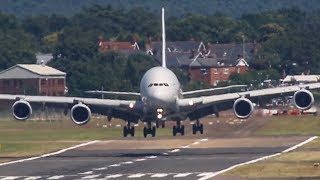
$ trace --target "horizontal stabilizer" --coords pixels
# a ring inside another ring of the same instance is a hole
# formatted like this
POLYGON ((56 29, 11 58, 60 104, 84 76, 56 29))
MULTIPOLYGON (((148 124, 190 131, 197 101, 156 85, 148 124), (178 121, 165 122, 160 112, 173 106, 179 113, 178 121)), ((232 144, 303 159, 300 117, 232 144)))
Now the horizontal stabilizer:
POLYGON ((140 93, 134 92, 124 92, 108 91, 104 91, 94 90, 92 91, 85 91, 85 93, 90 94, 103 95, 101 94, 108 95, 122 95, 126 96, 124 95, 133 96, 140 96, 140 93))

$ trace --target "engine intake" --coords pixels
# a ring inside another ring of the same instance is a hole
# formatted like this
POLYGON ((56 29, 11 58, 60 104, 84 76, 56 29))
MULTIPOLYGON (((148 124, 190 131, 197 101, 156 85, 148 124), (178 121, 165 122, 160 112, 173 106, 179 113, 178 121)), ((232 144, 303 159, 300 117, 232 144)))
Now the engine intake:
POLYGON ((80 103, 75 105, 71 108, 71 113, 70 113, 72 121, 76 124, 79 125, 83 125, 89 122, 91 115, 91 111, 89 107, 84 104, 80 103))
POLYGON ((314 102, 314 97, 312 93, 309 90, 303 89, 302 90, 296 91, 293 96, 294 103, 297 108, 301 110, 305 110, 310 109, 314 102))
POLYGON ((233 108, 234 113, 236 116, 237 117, 241 119, 245 119, 249 117, 252 114, 253 110, 253 104, 249 99, 245 98, 241 98, 237 99, 234 103, 233 108))
POLYGON ((20 120, 25 120, 29 118, 32 113, 32 109, 30 104, 29 103, 29 102, 22 100, 18 100, 20 101, 16 101, 12 106, 12 113, 15 119, 20 120))

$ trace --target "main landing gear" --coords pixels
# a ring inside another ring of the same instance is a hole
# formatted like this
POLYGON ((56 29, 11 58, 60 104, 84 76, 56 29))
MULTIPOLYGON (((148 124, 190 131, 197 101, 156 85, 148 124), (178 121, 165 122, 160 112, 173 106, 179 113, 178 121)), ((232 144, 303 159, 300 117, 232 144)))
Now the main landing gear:
POLYGON ((203 124, 199 122, 199 119, 197 119, 196 122, 196 124, 193 124, 192 129, 193 134, 196 134, 198 130, 200 133, 201 134, 203 134, 203 124))
POLYGON ((183 137, 184 133, 184 125, 181 125, 181 121, 179 119, 176 124, 176 126, 173 126, 173 136, 176 136, 177 133, 180 133, 183 137))
POLYGON ((143 133, 144 137, 147 137, 148 134, 151 134, 153 138, 154 136, 155 138, 156 132, 156 127, 153 126, 152 128, 151 122, 147 122, 147 127, 144 127, 143 129, 143 133))
POLYGON ((130 125, 132 123, 128 122, 126 126, 123 127, 123 136, 126 137, 127 137, 128 133, 129 134, 133 137, 135 134, 135 127, 130 125))

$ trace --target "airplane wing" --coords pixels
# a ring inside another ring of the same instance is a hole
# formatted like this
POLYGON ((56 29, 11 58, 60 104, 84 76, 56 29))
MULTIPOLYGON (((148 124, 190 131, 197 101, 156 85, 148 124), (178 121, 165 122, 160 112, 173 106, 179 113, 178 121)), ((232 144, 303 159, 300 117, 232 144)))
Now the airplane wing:
POLYGON ((218 94, 225 93, 232 90, 237 89, 238 91, 241 87, 241 89, 244 89, 248 86, 246 85, 230 85, 230 86, 214 88, 204 89, 192 91, 187 91, 182 93, 183 96, 186 97, 192 96, 207 95, 212 95, 212 93, 218 94))
POLYGON ((126 95, 131 96, 140 97, 140 93, 134 92, 122 92, 110 91, 106 91, 94 90, 92 91, 85 91, 85 93, 90 94, 103 95, 101 94, 108 95, 126 95))
POLYGON ((109 116, 121 118, 125 120, 130 120, 133 122, 137 121, 141 115, 142 111, 142 102, 138 100, 125 100, 103 99, 92 98, 70 97, 48 96, 30 96, 20 95, 0 94, 0 100, 8 100, 15 101, 12 108, 14 117, 19 120, 23 120, 27 119, 30 115, 32 111, 31 105, 28 103, 36 103, 61 104, 65 104, 71 107, 71 117, 74 122, 79 125, 87 123, 89 121, 91 113, 97 113, 109 116), (81 116, 83 114, 87 114, 89 116, 81 116))
MULTIPOLYGON (((288 94, 295 93, 294 97, 294 101, 296 105, 299 109, 307 109, 311 107, 313 103, 314 99, 312 93, 308 90, 319 89, 320 87, 320 83, 313 83, 309 84, 297 85, 291 86, 271 88, 241 92, 223 94, 191 98, 179 99, 177 103, 178 103, 179 107, 183 109, 184 108, 187 113, 201 114, 201 109, 209 107, 212 105, 213 107, 217 105, 218 106, 224 103, 229 103, 234 101, 233 107, 236 114, 238 118, 245 118, 249 117, 253 109, 253 104, 249 99, 257 97, 282 94, 284 95, 288 94), (244 114, 240 115, 243 109, 248 111, 244 114)), ((216 109, 212 108, 207 112, 202 115, 207 115, 215 113, 216 109)))

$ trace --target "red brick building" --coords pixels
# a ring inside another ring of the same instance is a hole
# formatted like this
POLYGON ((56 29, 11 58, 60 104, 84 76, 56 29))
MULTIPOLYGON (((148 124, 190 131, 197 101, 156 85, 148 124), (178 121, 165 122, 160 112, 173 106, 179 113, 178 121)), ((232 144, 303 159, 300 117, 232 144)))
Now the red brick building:
POLYGON ((218 65, 214 66, 204 66, 200 65, 196 66, 191 64, 189 68, 189 75, 190 79, 195 80, 202 81, 207 83, 211 86, 215 86, 220 82, 218 81, 223 81, 228 80, 230 76, 232 73, 236 73, 241 74, 246 72, 249 68, 249 66, 247 62, 242 58, 237 60, 236 64, 234 64, 227 66, 223 64, 218 65))
POLYGON ((99 44, 99 51, 102 52, 106 52, 112 50, 126 51, 135 50, 139 50, 139 47, 137 43, 132 44, 129 42, 124 42, 108 41, 104 41, 102 37, 100 37, 99 44))
POLYGON ((66 91, 66 83, 65 76, 66 78, 66 73, 45 65, 43 64, 18 64, 1 72, 0 73, 0 94, 15 94, 38 95, 59 96, 63 96, 66 91))
MULTIPOLYGON (((260 45, 256 43, 234 44, 212 44, 208 43, 206 46, 203 42, 189 41, 179 41, 175 42, 168 42, 166 51, 167 66, 172 67, 178 67, 188 71, 190 80, 195 80, 202 81, 207 83, 211 86, 216 86, 219 81, 228 80, 232 73, 237 73, 241 74, 246 72, 249 68, 249 63, 252 62, 259 49, 260 45)), ((155 59, 161 63, 161 54, 162 48, 161 42, 152 42, 148 47, 147 52, 155 57, 155 59)))

